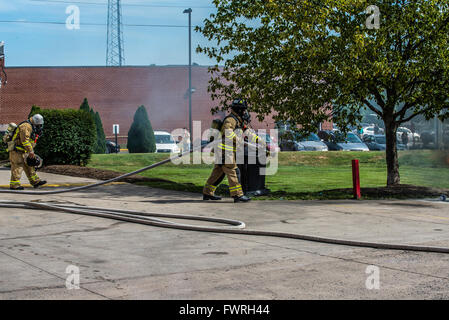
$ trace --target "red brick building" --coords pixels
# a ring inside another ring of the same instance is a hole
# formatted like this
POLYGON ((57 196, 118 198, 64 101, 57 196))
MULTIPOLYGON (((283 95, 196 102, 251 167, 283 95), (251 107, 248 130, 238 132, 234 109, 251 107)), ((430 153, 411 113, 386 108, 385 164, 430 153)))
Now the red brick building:
MULTIPOLYGON (((33 104, 45 108, 55 109, 60 108, 69 108, 78 109, 84 98, 87 98, 91 107, 100 113, 106 136, 112 136, 112 130, 113 124, 120 124, 120 130, 121 142, 125 142, 128 130, 133 120, 134 113, 140 105, 144 105, 147 109, 154 130, 160 130, 171 131, 177 128, 189 127, 188 122, 188 66, 150 66, 148 67, 15 67, 7 68, 8 80, 7 86, 0 89, 0 124, 23 121, 28 114, 33 104)), ((192 95, 192 117, 194 121, 201 121, 203 131, 209 127, 211 122, 218 115, 211 115, 210 111, 216 104, 210 97, 207 88, 210 75, 207 71, 207 67, 195 66, 192 69, 192 85, 195 91, 192 95)), ((257 129, 262 128, 269 129, 274 128, 273 120, 269 118, 262 122, 254 121, 253 126, 257 129)), ((325 128, 331 124, 324 124, 325 128)))

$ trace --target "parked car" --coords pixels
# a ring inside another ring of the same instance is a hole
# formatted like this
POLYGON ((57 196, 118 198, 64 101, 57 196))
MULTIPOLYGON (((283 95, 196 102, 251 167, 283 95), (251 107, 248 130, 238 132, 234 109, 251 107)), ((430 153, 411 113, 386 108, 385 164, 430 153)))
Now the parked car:
POLYGON ((318 136, 322 137, 323 141, 328 147, 329 150, 336 151, 370 151, 366 144, 362 142, 362 140, 355 134, 351 132, 347 133, 346 138, 341 131, 320 131, 318 136))
POLYGON ((416 142, 420 141, 420 135, 417 133, 411 133, 413 132, 409 129, 405 127, 399 127, 397 130, 397 137, 401 142, 402 140, 402 136, 404 132, 406 132, 408 139, 408 144, 412 144, 413 143, 413 139, 415 139, 415 143, 416 142))
POLYGON ((271 152, 279 152, 280 150, 280 149, 275 139, 268 134, 266 133, 257 133, 258 136, 262 139, 264 139, 267 145, 267 146, 271 152))
POLYGON ((380 135, 384 133, 384 129, 378 127, 378 132, 375 132, 375 126, 368 126, 363 128, 362 138, 367 135, 380 135))
POLYGON ((106 140, 106 154, 115 153, 120 153, 120 146, 115 144, 116 143, 108 140, 106 140))
POLYGON ((323 142, 321 140, 315 133, 312 133, 306 137, 301 138, 299 139, 299 143, 303 146, 305 151, 328 151, 328 146, 323 142))
MULTIPOLYGON (((386 139, 385 135, 367 135, 363 137, 363 141, 368 147, 370 151, 382 151, 386 150, 386 139)), ((398 139, 397 142, 397 150, 406 150, 406 146, 398 139)))
POLYGON ((435 132, 433 131, 425 131, 421 133, 421 141, 423 145, 424 148, 435 147, 435 132))
POLYGON ((280 141, 279 146, 281 151, 305 151, 305 149, 303 145, 299 143, 298 138, 299 137, 298 133, 291 131, 287 131, 283 132, 280 138, 280 141))
POLYGON ((178 153, 181 151, 180 150, 170 133, 163 131, 154 131, 156 146, 156 152, 159 153, 178 153))
POLYGON ((297 141, 296 140, 296 134, 290 131, 286 131, 281 135, 279 146, 281 151, 305 151, 305 148, 297 141))
POLYGON ((328 151, 328 148, 326 144, 322 142, 320 138, 314 133, 312 133, 305 137, 302 136, 298 133, 290 132, 285 135, 283 139, 281 139, 280 148, 283 151, 328 151))

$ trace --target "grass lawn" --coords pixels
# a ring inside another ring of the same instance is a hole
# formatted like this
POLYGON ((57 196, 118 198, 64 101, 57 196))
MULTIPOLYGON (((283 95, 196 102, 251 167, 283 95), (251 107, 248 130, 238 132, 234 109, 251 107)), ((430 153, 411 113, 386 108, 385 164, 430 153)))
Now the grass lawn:
MULTIPOLYGON (((362 187, 380 187, 386 185, 386 168, 384 152, 281 152, 279 156, 279 168, 275 175, 267 176, 267 187, 271 189, 272 195, 268 198, 303 199, 320 198, 320 192, 324 190, 352 187, 351 159, 359 159, 361 182, 362 187)), ((401 183, 422 186, 444 188, 449 188, 449 168, 443 154, 438 152, 425 150, 416 150, 399 152, 400 164, 401 183)), ((158 183, 147 182, 144 184, 162 188, 200 192, 212 169, 212 165, 203 164, 197 165, 176 165, 169 163, 159 167, 140 174, 146 177, 168 180, 167 183, 156 182, 158 183)), ((170 156, 167 154, 107 154, 103 155, 94 155, 88 166, 94 168, 111 170, 125 173, 133 171, 165 159, 170 156)), ((227 193, 227 187, 223 186, 219 189, 219 193, 227 193)), ((336 194, 331 197, 343 197, 336 194)), ((226 178, 223 184, 227 183, 226 178)))

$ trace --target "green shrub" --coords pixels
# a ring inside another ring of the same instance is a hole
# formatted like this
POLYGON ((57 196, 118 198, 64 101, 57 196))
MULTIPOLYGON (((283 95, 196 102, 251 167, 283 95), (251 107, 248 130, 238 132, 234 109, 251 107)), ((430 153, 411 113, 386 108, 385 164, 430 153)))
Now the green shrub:
POLYGON ((96 128, 97 135, 96 136, 96 142, 95 144, 93 153, 98 154, 104 154, 106 151, 106 139, 102 123, 101 118, 98 112, 95 113, 93 109, 91 108, 90 107, 87 98, 84 98, 83 102, 80 107, 80 110, 82 110, 89 113, 94 121, 96 128))
POLYGON ((9 159, 9 154, 7 150, 8 146, 7 144, 3 142, 3 134, 0 134, 0 161, 1 161, 9 159))
POLYGON ((93 151, 96 140, 96 130, 94 121, 89 113, 83 111, 70 109, 55 109, 51 110, 47 109, 36 109, 34 114, 39 112, 44 118, 44 128, 42 136, 39 139, 35 149, 36 153, 44 159, 44 164, 48 165, 53 164, 63 164, 86 165, 93 151))
POLYGON ((137 110, 134 116, 134 120, 128 133, 128 140, 127 147, 130 153, 151 153, 156 151, 155 137, 146 109, 142 104, 137 110))

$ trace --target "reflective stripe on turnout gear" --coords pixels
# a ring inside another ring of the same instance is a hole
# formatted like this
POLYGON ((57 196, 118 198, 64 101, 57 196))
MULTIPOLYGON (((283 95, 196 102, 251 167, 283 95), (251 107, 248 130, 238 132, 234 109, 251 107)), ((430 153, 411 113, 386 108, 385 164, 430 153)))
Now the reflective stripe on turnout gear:
POLYGON ((224 144, 219 144, 218 147, 219 149, 223 150, 236 151, 236 148, 234 147, 228 146, 224 144))
POLYGON ((217 188, 217 187, 212 185, 206 184, 205 187, 211 189, 211 191, 215 191, 217 188))
POLYGON ((229 190, 232 191, 242 190, 242 186, 240 185, 236 186, 231 188, 230 186, 229 190))
POLYGON ((228 135, 226 135, 227 138, 232 139, 237 136, 236 135, 234 132, 232 132, 228 135))

